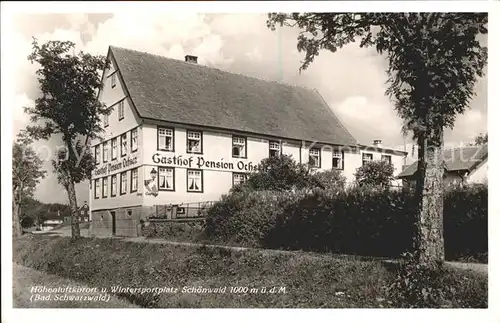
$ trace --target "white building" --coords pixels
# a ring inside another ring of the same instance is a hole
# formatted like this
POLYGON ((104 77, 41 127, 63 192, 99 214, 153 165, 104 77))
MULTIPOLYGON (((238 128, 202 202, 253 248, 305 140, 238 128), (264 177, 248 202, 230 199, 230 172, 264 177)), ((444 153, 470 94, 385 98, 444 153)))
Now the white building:
MULTIPOLYGON (((488 174, 488 147, 486 143, 485 145, 475 146, 465 146, 452 149, 446 149, 443 153, 443 158, 445 162, 444 183, 446 185, 457 184, 479 184, 487 182, 488 174)), ((414 162, 402 171, 398 176, 398 178, 403 180, 405 186, 414 187, 416 183, 417 162, 414 162)))
POLYGON ((114 110, 103 121, 105 132, 102 139, 92 143, 98 165, 93 173, 90 194, 92 229, 95 234, 137 235, 138 221, 157 214, 159 209, 171 209, 167 205, 181 205, 178 212, 189 215, 196 203, 217 200, 235 184, 244 180, 247 174, 255 169, 261 160, 275 154, 288 154, 301 163, 312 162, 319 171, 338 167, 352 183, 355 170, 362 165, 363 151, 374 160, 389 157, 399 173, 405 153, 376 146, 361 146, 339 120, 316 90, 253 78, 199 65, 196 57, 186 55, 186 62, 111 46, 107 54, 112 65, 104 73, 104 85, 99 94, 99 99, 114 110))

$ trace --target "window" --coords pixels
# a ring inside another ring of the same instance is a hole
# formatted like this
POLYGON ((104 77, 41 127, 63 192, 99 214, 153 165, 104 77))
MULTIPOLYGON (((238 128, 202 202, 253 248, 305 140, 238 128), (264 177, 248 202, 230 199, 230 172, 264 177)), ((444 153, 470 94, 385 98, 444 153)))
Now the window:
POLYGON ((123 100, 118 103, 118 119, 119 121, 123 119, 124 119, 124 100, 123 100))
POLYGON ((120 181, 120 195, 126 194, 127 192, 127 172, 125 171, 120 174, 121 183, 120 181))
POLYGON ((131 152, 133 152, 137 151, 138 147, 138 129, 136 128, 131 131, 131 152))
POLYGON ((158 175, 158 182, 159 180, 158 186, 159 190, 175 191, 174 182, 174 169, 172 168, 160 167, 158 169, 159 174, 158 175))
POLYGON ((108 196, 108 179, 109 178, 105 177, 101 180, 103 181, 102 186, 102 197, 105 198, 108 196))
POLYGON ((136 192, 138 187, 138 169, 136 168, 131 170, 131 193, 134 192, 136 192))
POLYGON ((187 191, 190 192, 203 192, 203 174, 201 170, 196 170, 188 169, 187 172, 187 191))
POLYGON ((344 152, 342 151, 333 151, 332 154, 332 168, 335 169, 343 170, 344 168, 344 152))
POLYGON ((116 85, 116 73, 115 73, 111 75, 111 86, 113 89, 116 85))
POLYGON ((276 157, 281 155, 281 146, 280 142, 276 141, 269 141, 269 157, 276 157))
POLYGON ((236 186, 245 182, 246 182, 247 178, 247 174, 243 173, 233 173, 233 186, 236 186))
POLYGON ((104 121, 104 127, 105 127, 109 126, 109 115, 104 115, 103 119, 104 121))
POLYGON ((194 131, 187 131, 187 153, 202 153, 202 132, 194 131))
POLYGON ((232 155, 233 157, 246 158, 246 145, 247 141, 245 137, 243 137, 233 136, 232 155))
POLYGON ((390 155, 382 155, 381 158, 382 160, 388 162, 390 164, 392 164, 391 157, 390 155))
POLYGON ((108 149, 108 142, 104 142, 103 145, 103 163, 107 162, 108 160, 108 154, 109 150, 108 149))
POLYGON ((96 179, 94 182, 94 197, 95 199, 99 199, 100 191, 100 179, 96 179))
POLYGON ((111 160, 113 160, 117 158, 117 138, 113 138, 111 141, 111 160))
POLYGON ((173 151, 174 151, 174 133, 173 129, 165 128, 158 128, 158 150, 173 151))
POLYGON ((363 167, 367 162, 369 162, 373 160, 373 154, 363 153, 362 156, 362 163, 363 167))
POLYGON ((100 145, 96 145, 98 146, 95 146, 95 163, 98 164, 100 163, 100 145))
POLYGON ((309 151, 309 164, 310 166, 320 168, 321 166, 320 149, 316 148, 311 148, 309 151))
POLYGON ((112 175, 111 178, 111 195, 112 197, 116 196, 117 186, 117 175, 112 175))
POLYGON ((122 157, 126 155, 127 151, 127 133, 123 134, 122 134, 120 138, 121 142, 121 155, 122 157))

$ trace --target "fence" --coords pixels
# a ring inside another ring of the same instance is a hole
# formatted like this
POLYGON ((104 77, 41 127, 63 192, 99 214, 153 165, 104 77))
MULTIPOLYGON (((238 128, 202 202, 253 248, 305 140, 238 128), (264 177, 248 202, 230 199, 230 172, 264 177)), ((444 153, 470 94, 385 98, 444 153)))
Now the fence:
POLYGON ((206 201, 204 202, 184 203, 173 205, 157 205, 154 212, 148 216, 148 219, 153 221, 158 220, 160 221, 165 220, 200 220, 204 218, 202 211, 207 208, 211 207, 216 201, 206 201))

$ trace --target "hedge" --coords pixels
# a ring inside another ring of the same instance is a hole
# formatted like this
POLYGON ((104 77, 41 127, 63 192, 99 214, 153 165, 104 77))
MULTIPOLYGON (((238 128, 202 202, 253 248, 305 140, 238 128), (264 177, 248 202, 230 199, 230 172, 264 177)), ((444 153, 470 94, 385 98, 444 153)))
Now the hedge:
MULTIPOLYGON (((207 210, 205 234, 211 241, 222 243, 256 247, 290 249, 388 257, 397 257, 405 252, 411 251, 414 232, 414 218, 417 206, 415 196, 411 192, 362 188, 352 188, 344 191, 315 189, 292 192, 275 192, 265 191, 233 193, 224 197, 207 210)), ((450 260, 473 256, 483 262, 487 262, 487 186, 468 186, 461 188, 454 188, 445 192, 444 214, 444 233, 446 258, 450 260)))

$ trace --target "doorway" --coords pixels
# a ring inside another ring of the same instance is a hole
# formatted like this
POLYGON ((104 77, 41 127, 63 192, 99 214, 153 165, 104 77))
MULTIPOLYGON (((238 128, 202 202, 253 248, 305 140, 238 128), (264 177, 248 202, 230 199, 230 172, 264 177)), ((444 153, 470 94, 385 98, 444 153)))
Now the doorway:
POLYGON ((111 216, 111 220, 112 232, 112 236, 115 236, 116 234, 116 218, 115 211, 112 211, 110 212, 111 216))

